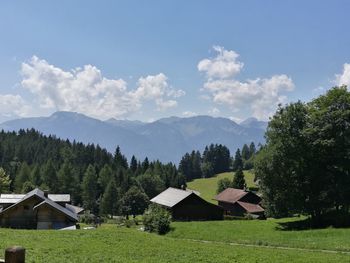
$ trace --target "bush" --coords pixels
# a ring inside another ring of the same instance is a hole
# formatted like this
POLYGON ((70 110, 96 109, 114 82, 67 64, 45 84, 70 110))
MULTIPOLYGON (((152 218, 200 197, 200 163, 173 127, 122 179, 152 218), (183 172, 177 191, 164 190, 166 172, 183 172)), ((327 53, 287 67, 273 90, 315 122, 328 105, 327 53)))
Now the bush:
POLYGON ((159 234, 166 234, 170 229, 171 217, 169 212, 165 209, 155 204, 151 204, 144 214, 143 217, 143 222, 145 230, 146 231, 152 232, 156 232, 159 234))

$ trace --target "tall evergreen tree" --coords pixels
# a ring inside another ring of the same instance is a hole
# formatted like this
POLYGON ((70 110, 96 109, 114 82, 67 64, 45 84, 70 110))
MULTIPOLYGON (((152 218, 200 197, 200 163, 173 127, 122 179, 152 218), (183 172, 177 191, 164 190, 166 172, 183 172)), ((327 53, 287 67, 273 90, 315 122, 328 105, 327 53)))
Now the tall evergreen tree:
POLYGON ((54 193, 58 192, 59 189, 58 184, 57 173, 55 168, 51 159, 49 159, 43 167, 41 172, 42 182, 50 188, 48 189, 43 189, 45 190, 49 190, 54 193))
POLYGON ((247 144, 244 144, 242 148, 242 152, 241 157, 244 159, 242 160, 247 160, 251 157, 250 150, 247 144))
POLYGON ((112 216, 117 214, 119 210, 120 204, 120 200, 119 192, 117 188, 116 183, 114 178, 111 178, 102 197, 100 205, 100 213, 103 215, 110 215, 112 216))
POLYGON ((0 193, 8 193, 10 191, 10 187, 11 181, 9 175, 7 175, 5 171, 1 166, 0 168, 0 193))
POLYGON ((249 145, 249 150, 251 157, 253 154, 254 156, 256 152, 256 148, 254 142, 251 142, 250 147, 249 145))
POLYGON ((38 187, 39 186, 42 184, 41 175, 41 173, 39 165, 35 165, 31 172, 30 179, 30 180, 33 185, 38 187))
POLYGON ((241 150, 237 149, 233 163, 233 170, 236 171, 240 169, 243 169, 243 162, 240 151, 241 150))
POLYGON ((244 189, 246 188, 246 184, 243 171, 241 168, 235 172, 232 184, 232 187, 238 189, 244 189))
POLYGON ((100 170, 98 178, 98 183, 100 187, 102 193, 106 191, 107 186, 111 180, 113 176, 113 172, 111 168, 108 164, 105 164, 101 170, 100 170))
POLYGON ((26 162, 24 162, 22 163, 17 175, 16 176, 14 184, 15 188, 15 190, 17 193, 22 192, 22 188, 24 183, 30 180, 30 172, 31 172, 29 167, 26 162))
POLYGON ((134 155, 133 155, 130 162, 130 168, 133 173, 135 173, 137 171, 138 165, 137 161, 134 155))
POLYGON ((85 173, 84 176, 82 184, 82 192, 83 202, 84 208, 89 210, 93 212, 94 213, 96 212, 96 208, 97 202, 96 204, 97 190, 97 185, 96 183, 97 179, 96 172, 94 166, 90 164, 87 168, 85 173))

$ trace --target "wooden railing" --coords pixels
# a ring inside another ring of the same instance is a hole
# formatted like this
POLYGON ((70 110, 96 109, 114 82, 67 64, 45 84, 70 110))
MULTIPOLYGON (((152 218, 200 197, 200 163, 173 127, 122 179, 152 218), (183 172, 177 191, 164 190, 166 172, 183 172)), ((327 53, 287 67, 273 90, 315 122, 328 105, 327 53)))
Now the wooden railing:
POLYGON ((25 263, 25 248, 18 246, 12 246, 14 247, 7 248, 5 251, 5 258, 4 260, 0 259, 0 263, 25 263))

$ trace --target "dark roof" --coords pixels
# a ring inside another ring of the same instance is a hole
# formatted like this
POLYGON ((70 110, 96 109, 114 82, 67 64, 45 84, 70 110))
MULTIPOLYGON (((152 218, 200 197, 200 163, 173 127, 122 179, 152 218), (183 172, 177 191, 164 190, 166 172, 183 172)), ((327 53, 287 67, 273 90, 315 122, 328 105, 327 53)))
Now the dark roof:
POLYGON ((249 213, 257 213, 266 211, 260 206, 261 205, 249 203, 238 201, 236 202, 249 213))
POLYGON ((245 190, 232 188, 227 188, 216 196, 214 199, 218 201, 230 203, 235 203, 247 194, 249 193, 245 190))
POLYGON ((173 207, 180 202, 185 199, 189 196, 196 193, 191 191, 187 191, 170 187, 149 201, 159 204, 163 206, 169 207, 173 207))
POLYGON ((8 207, 4 209, 0 212, 0 216, 2 214, 28 199, 33 197, 34 195, 43 201, 38 205, 35 207, 37 207, 45 203, 49 205, 55 209, 63 213, 69 217, 77 221, 77 215, 71 211, 59 205, 52 200, 46 197, 45 196, 43 191, 37 188, 29 192, 21 199, 15 203, 8 207))

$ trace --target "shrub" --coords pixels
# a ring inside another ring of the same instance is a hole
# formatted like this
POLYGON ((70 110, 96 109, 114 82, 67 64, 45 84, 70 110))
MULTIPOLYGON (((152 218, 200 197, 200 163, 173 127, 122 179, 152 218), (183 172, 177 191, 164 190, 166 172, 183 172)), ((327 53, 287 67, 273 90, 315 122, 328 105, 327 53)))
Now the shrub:
POLYGON ((145 231, 153 232, 157 232, 159 234, 166 234, 170 229, 171 217, 169 212, 165 209, 155 204, 151 204, 144 214, 143 216, 143 220, 145 231))

